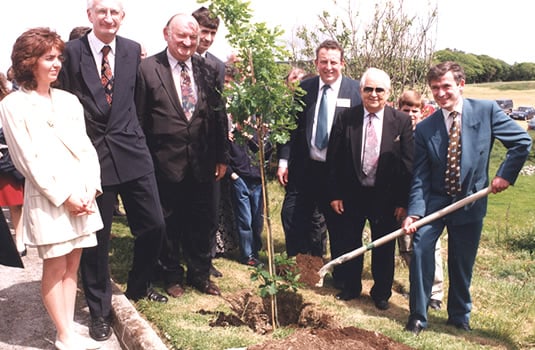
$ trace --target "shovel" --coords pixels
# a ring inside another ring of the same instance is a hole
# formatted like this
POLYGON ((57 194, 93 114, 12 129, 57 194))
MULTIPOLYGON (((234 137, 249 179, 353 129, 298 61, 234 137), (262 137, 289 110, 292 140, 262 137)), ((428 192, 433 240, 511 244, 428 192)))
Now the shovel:
MULTIPOLYGON (((316 286, 322 288, 325 275, 333 270, 335 266, 342 264, 363 254, 367 251, 379 246, 407 233, 401 228, 380 238, 341 256, 324 265, 319 271, 320 279, 316 286)), ((491 186, 490 186, 477 192, 433 213, 428 215, 413 223, 416 228, 420 227, 455 211, 466 205, 471 203, 488 195, 491 191, 491 186)))

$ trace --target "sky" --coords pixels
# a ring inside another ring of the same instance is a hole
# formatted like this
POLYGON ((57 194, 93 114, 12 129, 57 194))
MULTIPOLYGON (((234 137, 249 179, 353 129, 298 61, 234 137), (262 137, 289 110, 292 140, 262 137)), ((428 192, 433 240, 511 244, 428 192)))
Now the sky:
MULTIPOLYGON (((523 62, 535 62, 535 46, 532 39, 535 28, 534 14, 535 4, 532 0, 510 0, 503 2, 493 2, 486 0, 403 0, 408 13, 415 11, 426 13, 431 4, 438 4, 438 14, 436 38, 436 50, 448 48, 480 55, 485 54, 511 64, 523 62)), ((43 26, 53 28, 66 40, 71 29, 76 26, 90 26, 86 12, 86 0, 2 0, 2 14, 0 48, 0 71, 5 72, 11 63, 10 58, 12 46, 17 37, 28 28, 43 26)), ((350 5, 359 12, 358 18, 363 22, 370 22, 374 0, 250 0, 255 22, 266 22, 269 27, 281 26, 285 31, 285 38, 291 38, 293 31, 300 25, 314 26, 319 24, 318 15, 325 10, 334 15, 339 14, 344 18, 343 11, 350 5)), ((126 16, 118 34, 144 44, 150 56, 166 48, 162 30, 165 24, 173 14, 181 12, 190 13, 202 5, 195 0, 124 0, 126 16)), ((210 51, 225 61, 231 50, 224 37, 226 30, 222 26, 210 51)))

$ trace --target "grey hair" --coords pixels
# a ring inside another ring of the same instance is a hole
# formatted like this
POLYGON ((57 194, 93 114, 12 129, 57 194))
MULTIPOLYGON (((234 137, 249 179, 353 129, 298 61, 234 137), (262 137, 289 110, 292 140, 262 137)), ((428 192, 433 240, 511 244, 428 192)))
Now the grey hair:
POLYGON ((363 87, 364 86, 369 75, 377 76, 383 80, 386 86, 385 86, 389 91, 391 88, 391 80, 389 75, 384 71, 380 69, 371 67, 373 68, 368 68, 363 74, 361 78, 360 83, 361 87, 363 87))
MULTIPOLYGON (((94 5, 95 0, 87 0, 87 9, 91 9, 95 6, 94 5)), ((117 0, 118 3, 122 11, 124 11, 124 0, 117 0)))

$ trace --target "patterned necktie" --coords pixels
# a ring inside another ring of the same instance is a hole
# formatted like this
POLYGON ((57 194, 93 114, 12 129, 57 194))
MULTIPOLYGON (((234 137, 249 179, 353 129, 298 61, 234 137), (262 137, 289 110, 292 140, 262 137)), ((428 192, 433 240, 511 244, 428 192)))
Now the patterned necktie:
POLYGON ((182 106, 186 116, 188 120, 191 119, 196 103, 196 99, 193 90, 191 79, 188 73, 188 68, 184 62, 178 62, 181 68, 180 79, 180 83, 182 99, 182 106))
POLYGON ((461 192, 460 175, 461 144, 460 130, 458 120, 458 113, 454 111, 449 115, 453 120, 449 132, 449 141, 447 159, 447 167, 445 176, 446 184, 446 191, 448 195, 455 196, 461 192))
POLYGON ((370 178, 373 183, 377 169, 377 165, 379 157, 379 147, 377 135, 374 127, 372 121, 376 116, 373 112, 368 115, 368 122, 366 128, 364 144, 363 156, 362 165, 362 171, 366 177, 370 178))
POLYGON ((330 87, 329 85, 325 85, 322 87, 323 91, 318 112, 317 124, 316 128, 315 141, 315 145, 320 151, 326 148, 328 144, 328 130, 327 132, 328 124, 328 106, 327 91, 330 87))
POLYGON ((101 77, 101 82, 104 88, 106 99, 110 106, 112 102, 113 90, 114 79, 108 57, 108 53, 110 52, 111 48, 108 44, 102 48, 102 54, 101 77))

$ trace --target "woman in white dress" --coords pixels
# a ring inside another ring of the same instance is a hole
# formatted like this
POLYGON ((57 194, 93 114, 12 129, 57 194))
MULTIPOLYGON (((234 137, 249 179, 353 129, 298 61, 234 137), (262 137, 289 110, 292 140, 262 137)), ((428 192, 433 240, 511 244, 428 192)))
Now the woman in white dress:
POLYGON ((75 95, 50 87, 56 80, 62 65, 62 53, 64 44, 59 35, 47 28, 34 28, 23 33, 15 42, 11 58, 16 80, 22 89, 10 94, 0 102, 0 116, 10 153, 16 168, 25 178, 23 229, 24 242, 30 247, 35 247, 43 261, 41 288, 43 302, 57 330, 56 349, 89 349, 98 348, 98 343, 82 338, 74 332, 74 312, 77 287, 77 274, 82 248, 97 245, 95 232, 103 227, 95 201, 95 196, 101 193, 100 168, 96 152, 86 134, 83 109, 75 95))

